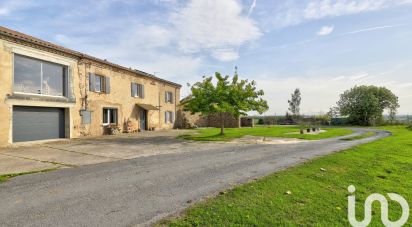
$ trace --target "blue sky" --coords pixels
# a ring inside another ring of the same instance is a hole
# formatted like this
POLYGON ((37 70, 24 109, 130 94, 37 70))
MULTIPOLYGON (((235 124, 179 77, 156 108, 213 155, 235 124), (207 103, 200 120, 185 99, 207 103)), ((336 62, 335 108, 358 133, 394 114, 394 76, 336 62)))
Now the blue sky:
POLYGON ((399 113, 412 115, 412 0, 275 0, 151 0, 73 0, 69 1, 47 0, 1 0, 0 5, 0 25, 28 34, 129 67, 133 67, 182 84, 183 88, 182 95, 187 95, 189 91, 186 84, 201 80, 203 75, 211 75, 216 71, 231 75, 237 65, 243 78, 256 80, 259 88, 263 89, 271 109, 265 114, 284 114, 287 109, 287 100, 294 88, 299 87, 302 92, 302 112, 307 113, 325 112, 338 101, 339 94, 355 85, 369 85, 386 86, 399 96, 401 106, 399 113))

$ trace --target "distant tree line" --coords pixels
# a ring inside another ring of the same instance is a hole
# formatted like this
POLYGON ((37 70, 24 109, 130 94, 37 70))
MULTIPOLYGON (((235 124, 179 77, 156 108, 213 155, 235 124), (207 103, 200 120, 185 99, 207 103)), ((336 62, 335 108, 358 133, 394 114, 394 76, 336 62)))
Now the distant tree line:
POLYGON ((262 124, 310 124, 355 125, 361 125, 366 126, 371 125, 394 124, 400 123, 396 118, 396 114, 399 107, 398 97, 388 89, 384 87, 368 86, 356 86, 346 91, 341 95, 336 107, 330 108, 329 112, 323 115, 313 116, 304 116, 299 112, 301 111, 300 107, 302 100, 300 88, 296 88, 288 101, 289 106, 288 111, 284 116, 259 118, 257 123, 262 124), (386 111, 389 113, 389 120, 384 119, 383 113, 386 111))

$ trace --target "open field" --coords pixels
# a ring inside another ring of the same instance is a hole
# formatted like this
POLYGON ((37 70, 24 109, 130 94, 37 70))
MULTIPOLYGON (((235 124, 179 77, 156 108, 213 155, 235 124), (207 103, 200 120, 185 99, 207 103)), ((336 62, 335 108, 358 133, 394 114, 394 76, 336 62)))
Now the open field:
POLYGON ((286 138, 294 138, 310 140, 314 140, 330 138, 347 135, 353 131, 347 129, 339 128, 321 128, 327 132, 316 134, 290 134, 288 133, 299 132, 300 128, 299 126, 264 126, 266 127, 242 128, 229 128, 225 129, 225 135, 221 136, 220 134, 220 129, 216 128, 207 128, 194 130, 194 133, 186 135, 180 137, 191 140, 202 141, 227 141, 247 135, 252 136, 277 137, 286 138))
MULTIPOLYGON (((412 131, 407 129, 403 126, 380 128, 391 131, 394 135, 368 144, 360 145, 351 149, 314 160, 298 166, 282 171, 222 193, 216 198, 202 202, 187 210, 182 217, 164 222, 161 225, 180 226, 349 226, 347 218, 347 206, 348 186, 353 184, 356 188, 357 204, 357 220, 363 220, 363 201, 372 193, 386 193, 393 192, 402 195, 412 205, 412 151, 412 131)), ((402 210, 397 203, 389 202, 390 209, 389 216, 392 221, 399 219, 402 210)), ((373 207, 373 218, 371 226, 381 226, 379 204, 375 203, 373 207)), ((407 225, 412 225, 411 217, 407 225)))

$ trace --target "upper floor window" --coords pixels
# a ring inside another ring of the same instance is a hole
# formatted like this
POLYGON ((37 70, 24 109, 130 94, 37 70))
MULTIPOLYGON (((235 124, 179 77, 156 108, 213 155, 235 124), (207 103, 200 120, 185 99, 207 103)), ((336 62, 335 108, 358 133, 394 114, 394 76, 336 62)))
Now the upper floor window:
POLYGON ((67 81, 68 67, 54 63, 49 62, 24 56, 16 54, 14 54, 14 92, 18 92, 36 94, 55 96, 66 96, 66 87, 67 81))
POLYGON ((89 90, 94 92, 110 94, 110 79, 109 77, 105 77, 103 76, 90 73, 89 76, 89 90))
POLYGON ((145 95, 144 94, 144 85, 136 83, 131 83, 131 96, 134 97, 139 97, 143 99, 145 95))
POLYGON ((168 103, 173 103, 173 93, 171 92, 166 91, 165 94, 165 102, 168 103))

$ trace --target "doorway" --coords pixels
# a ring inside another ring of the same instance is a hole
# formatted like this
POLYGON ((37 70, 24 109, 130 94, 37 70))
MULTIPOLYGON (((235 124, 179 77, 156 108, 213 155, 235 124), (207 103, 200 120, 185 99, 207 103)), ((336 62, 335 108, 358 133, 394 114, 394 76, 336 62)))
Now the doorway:
POLYGON ((147 130, 147 111, 145 110, 140 110, 139 116, 140 122, 140 130, 147 130))

